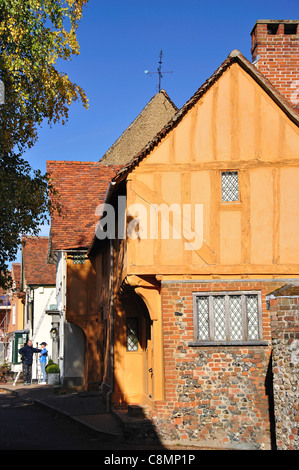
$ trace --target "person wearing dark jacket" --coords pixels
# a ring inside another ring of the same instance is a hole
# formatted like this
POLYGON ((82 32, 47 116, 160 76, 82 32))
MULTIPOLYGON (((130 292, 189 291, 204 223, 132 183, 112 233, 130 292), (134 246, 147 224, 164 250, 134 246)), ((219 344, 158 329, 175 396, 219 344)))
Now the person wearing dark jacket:
POLYGON ((35 348, 33 348, 31 339, 30 341, 29 339, 24 347, 23 347, 19 350, 19 354, 21 354, 22 358, 23 375, 23 379, 24 385, 29 385, 31 384, 32 376, 32 370, 33 354, 41 352, 41 349, 35 348))

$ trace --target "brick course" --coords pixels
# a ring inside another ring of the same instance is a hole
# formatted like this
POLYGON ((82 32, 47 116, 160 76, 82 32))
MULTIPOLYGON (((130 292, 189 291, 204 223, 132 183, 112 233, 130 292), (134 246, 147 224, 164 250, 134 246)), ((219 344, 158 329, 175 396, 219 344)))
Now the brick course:
POLYGON ((255 26, 252 32, 252 44, 251 51, 253 60, 256 60, 258 56, 260 57, 256 64, 260 72, 264 74, 277 89, 292 105, 299 107, 299 22, 281 21, 273 22, 258 21, 255 26), (268 34, 268 28, 278 26, 278 28, 275 34, 268 34), (293 27, 295 34, 286 34, 285 27, 293 27))

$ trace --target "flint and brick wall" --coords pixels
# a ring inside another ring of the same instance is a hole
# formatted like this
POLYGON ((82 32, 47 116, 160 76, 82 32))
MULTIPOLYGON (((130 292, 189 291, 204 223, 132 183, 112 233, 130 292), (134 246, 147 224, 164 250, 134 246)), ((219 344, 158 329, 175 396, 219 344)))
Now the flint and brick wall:
POLYGON ((271 449, 269 405, 270 400, 268 383, 271 384, 270 370, 271 342, 270 313, 267 309, 266 295, 282 285, 272 282, 244 282, 240 281, 222 282, 172 282, 162 282, 163 340, 164 344, 165 401, 156 403, 154 413, 154 422, 163 441, 178 441, 182 444, 188 441, 198 442, 202 445, 221 448, 260 449, 271 449), (244 291, 253 290, 260 291, 262 295, 263 325, 263 339, 268 343, 258 346, 189 346, 194 340, 193 307, 192 292, 229 291, 244 291))
POLYGON ((278 450, 299 450, 299 389, 298 385, 299 369, 299 296, 295 297, 279 297, 271 301, 273 341, 273 350, 272 354, 273 370, 273 380, 275 411, 276 445, 278 450))

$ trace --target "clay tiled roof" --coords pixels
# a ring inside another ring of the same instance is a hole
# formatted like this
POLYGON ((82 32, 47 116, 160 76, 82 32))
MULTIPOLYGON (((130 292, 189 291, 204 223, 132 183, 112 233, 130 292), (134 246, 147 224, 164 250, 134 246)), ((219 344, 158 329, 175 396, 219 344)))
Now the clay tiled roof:
POLYGON ((56 279, 56 271, 55 266, 47 263, 49 239, 48 237, 28 237, 22 237, 22 254, 23 258, 24 280, 27 285, 55 285, 56 279))
POLYGON ((16 288, 18 292, 20 291, 21 283, 21 264, 19 263, 12 263, 12 277, 15 282, 16 288))
POLYGON ((59 202, 61 209, 61 216, 56 211, 51 217, 51 246, 52 250, 59 250, 84 249, 88 248, 92 240, 99 217, 99 213, 95 210, 104 200, 109 183, 120 167, 119 165, 104 165, 97 162, 51 161, 47 161, 47 172, 50 176, 52 184, 58 192, 59 202))

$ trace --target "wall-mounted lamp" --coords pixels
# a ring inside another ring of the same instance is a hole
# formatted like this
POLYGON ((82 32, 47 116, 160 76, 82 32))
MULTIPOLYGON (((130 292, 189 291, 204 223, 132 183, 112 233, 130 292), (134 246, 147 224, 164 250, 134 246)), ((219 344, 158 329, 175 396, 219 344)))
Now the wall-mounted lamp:
POLYGON ((58 338, 58 329, 54 327, 52 329, 51 327, 50 334, 50 335, 53 341, 56 341, 58 338))

